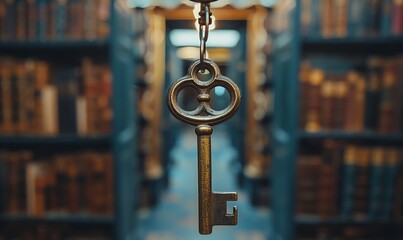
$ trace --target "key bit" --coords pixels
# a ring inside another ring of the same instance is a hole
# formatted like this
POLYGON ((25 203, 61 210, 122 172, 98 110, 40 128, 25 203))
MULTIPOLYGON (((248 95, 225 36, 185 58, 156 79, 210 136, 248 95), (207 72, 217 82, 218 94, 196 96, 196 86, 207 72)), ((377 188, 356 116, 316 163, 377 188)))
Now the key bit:
POLYGON ((188 75, 178 81, 170 87, 168 94, 168 106, 172 114, 177 118, 192 125, 196 126, 197 144, 198 142, 198 172, 199 212, 199 232, 204 235, 211 234, 213 226, 218 225, 237 225, 238 210, 235 206, 232 213, 227 213, 227 201, 237 201, 237 193, 216 193, 212 192, 212 188, 211 177, 212 173, 211 168, 211 136, 214 129, 210 126, 223 122, 235 114, 240 105, 241 97, 239 89, 233 81, 221 75, 218 66, 210 60, 206 59, 202 64, 200 61, 195 62, 189 69, 188 75), (187 87, 191 87, 197 90, 198 94, 197 98, 200 104, 194 111, 185 111, 177 104, 177 97, 180 91, 187 87), (221 86, 227 89, 230 95, 231 100, 229 106, 225 109, 221 111, 215 111, 210 106, 210 102, 211 98, 209 94, 211 90, 218 86, 221 86), (196 75, 203 70, 208 70, 213 77, 206 81, 200 80, 196 75))

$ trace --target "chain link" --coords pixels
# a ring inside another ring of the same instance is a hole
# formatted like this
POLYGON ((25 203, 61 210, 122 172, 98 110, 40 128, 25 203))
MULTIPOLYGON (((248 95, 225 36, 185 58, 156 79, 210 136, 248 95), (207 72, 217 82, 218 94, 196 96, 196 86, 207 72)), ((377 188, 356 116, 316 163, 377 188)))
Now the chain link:
POLYGON ((199 26, 200 49, 200 63, 204 64, 203 63, 206 58, 207 49, 206 45, 208 40, 209 34, 209 26, 211 25, 212 21, 212 13, 210 9, 210 4, 202 3, 201 4, 201 9, 199 13, 200 17, 198 20, 199 26))

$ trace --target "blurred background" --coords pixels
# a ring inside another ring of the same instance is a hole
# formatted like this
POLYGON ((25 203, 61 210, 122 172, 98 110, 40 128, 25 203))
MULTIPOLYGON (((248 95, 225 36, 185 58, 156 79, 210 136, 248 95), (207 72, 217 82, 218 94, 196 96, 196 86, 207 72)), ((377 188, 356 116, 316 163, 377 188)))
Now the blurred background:
MULTIPOLYGON (((191 239, 264 240, 403 239, 403 0, 256 0, 252 1, 220 0, 212 4, 213 21, 207 47, 207 56, 219 65, 222 74, 236 82, 242 93, 242 106, 233 118, 215 127, 212 137, 213 190, 223 192, 239 192, 239 201, 227 204, 239 208, 238 226, 215 227, 211 236, 198 235, 197 145, 194 127, 181 123, 170 114, 166 105, 166 92, 170 85, 186 74, 191 64, 199 58, 199 38, 197 21, 200 6, 188 0, 0 0, 0 240, 187 240, 191 239)), ((223 110, 230 101, 228 92, 221 86, 210 91, 213 109, 223 110)), ((194 110, 198 104, 195 90, 186 87, 178 96, 178 101, 184 110, 194 110)))

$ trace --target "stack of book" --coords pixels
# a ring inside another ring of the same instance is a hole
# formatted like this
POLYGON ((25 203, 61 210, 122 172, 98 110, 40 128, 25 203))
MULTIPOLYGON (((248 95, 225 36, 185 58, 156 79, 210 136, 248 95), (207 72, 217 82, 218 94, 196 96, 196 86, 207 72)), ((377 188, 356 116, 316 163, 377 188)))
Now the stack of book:
POLYGON ((6 58, 0 60, 0 134, 48 135, 67 134, 92 135, 106 134, 110 132, 110 123, 112 118, 111 101, 111 74, 109 68, 105 65, 96 65, 88 58, 83 58, 81 67, 64 67, 51 69, 48 63, 42 61, 32 60, 20 61, 6 58))
POLYGON ((298 214, 316 216, 325 219, 340 217, 349 220, 378 220, 389 221, 395 219, 402 220, 403 188, 403 152, 397 148, 369 147, 354 145, 345 145, 329 141, 325 141, 321 154, 304 154, 299 157, 297 168, 297 182, 296 189, 297 193, 296 204, 296 210, 298 214))
POLYGON ((74 40, 78 40, 85 39, 89 40, 106 38, 109 33, 109 28, 108 24, 109 18, 110 0, 61 0, 8 0, 6 1, 0 1, 0 40, 9 41, 17 40, 23 41, 74 40))
POLYGON ((400 0, 302 0, 301 23, 301 30, 303 35, 311 36, 334 37, 357 37, 378 36, 403 35, 403 2, 400 0))
POLYGON ((393 133, 402 131, 403 125, 403 76, 403 57, 396 57, 387 59, 373 58, 367 59, 365 64, 357 63, 354 65, 341 68, 337 66, 339 60, 316 67, 314 61, 307 60, 302 64, 300 76, 301 88, 301 113, 300 124, 302 129, 311 132, 325 130, 340 130, 357 132, 366 130, 371 131, 376 131, 382 133, 393 133))
POLYGON ((109 215, 113 215, 113 166, 112 155, 108 153, 86 152, 71 154, 62 154, 51 156, 35 156, 32 152, 26 151, 20 152, 4 152, 0 153, 0 173, 1 191, 0 195, 2 199, 2 212, 7 215, 23 215, 36 217, 68 214, 109 215))

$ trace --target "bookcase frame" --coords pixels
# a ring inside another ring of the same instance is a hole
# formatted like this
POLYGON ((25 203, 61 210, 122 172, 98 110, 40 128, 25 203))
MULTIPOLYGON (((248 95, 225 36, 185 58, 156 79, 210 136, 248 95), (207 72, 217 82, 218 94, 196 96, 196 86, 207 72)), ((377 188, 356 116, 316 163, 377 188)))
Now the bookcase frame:
POLYGON ((88 52, 93 56, 106 57, 106 61, 111 68, 113 77, 112 90, 112 104, 113 112, 112 131, 109 135, 92 137, 66 136, 62 135, 54 137, 30 136, 0 136, 0 150, 11 149, 15 150, 26 149, 51 149, 55 151, 65 151, 89 149, 103 150, 107 149, 112 152, 114 160, 114 215, 109 217, 87 216, 78 215, 34 217, 24 216, 0 216, 0 223, 64 223, 79 225, 95 225, 101 228, 107 227, 113 234, 113 239, 120 240, 131 239, 138 239, 136 224, 137 226, 138 187, 139 177, 136 154, 136 106, 133 106, 135 93, 133 84, 135 75, 135 65, 134 56, 136 51, 133 38, 135 32, 131 10, 126 0, 110 0, 109 36, 105 39, 85 40, 29 41, 0 41, 0 48, 2 55, 22 57, 48 56, 49 57, 62 56, 69 51, 75 51, 83 55, 88 52))
POLYGON ((332 54, 336 53, 357 54, 363 56, 368 56, 372 54, 401 53, 403 48, 403 37, 399 36, 383 37, 385 36, 354 38, 350 37, 336 38, 327 38, 303 36, 300 30, 301 0, 288 0, 290 8, 288 15, 284 18, 289 26, 280 33, 273 33, 274 44, 273 67, 274 90, 276 98, 274 108, 272 128, 267 131, 271 132, 273 147, 272 176, 272 213, 270 217, 270 239, 292 240, 296 238, 296 227, 301 225, 308 226, 330 226, 363 225, 367 226, 376 225, 388 227, 402 227, 402 220, 384 222, 368 220, 359 221, 351 220, 344 220, 338 217, 328 220, 313 219, 305 217, 296 216, 294 207, 295 203, 296 169, 299 146, 304 140, 319 140, 330 139, 365 142, 369 144, 392 145, 403 145, 403 134, 399 133, 389 134, 381 134, 373 132, 366 132, 356 133, 337 131, 310 133, 303 131, 299 126, 300 102, 300 90, 299 81, 300 63, 304 54, 315 52, 332 54))

